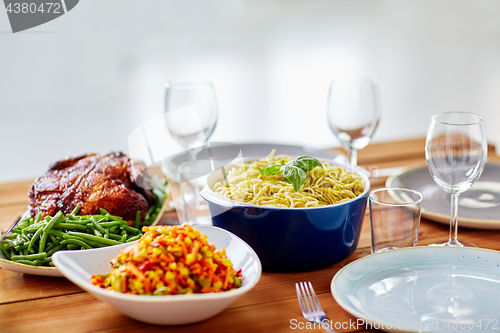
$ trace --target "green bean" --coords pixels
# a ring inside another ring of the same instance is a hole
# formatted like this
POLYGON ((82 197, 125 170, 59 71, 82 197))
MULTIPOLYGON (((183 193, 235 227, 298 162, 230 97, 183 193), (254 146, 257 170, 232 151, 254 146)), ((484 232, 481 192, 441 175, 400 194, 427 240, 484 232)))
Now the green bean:
POLYGON ((11 258, 10 254, 2 243, 0 243, 0 249, 5 256, 6 258, 10 260, 11 258))
POLYGON ((110 214, 97 214, 93 215, 81 215, 76 217, 82 220, 88 220, 92 217, 96 217, 95 218, 100 220, 101 219, 107 219, 107 216, 110 214))
POLYGON ((77 244, 67 244, 66 246, 68 250, 78 250, 82 248, 77 244))
POLYGON ((95 218, 96 217, 91 217, 90 219, 92 223, 97 229, 101 233, 101 237, 104 232, 105 234, 105 229, 101 226, 95 218))
POLYGON ((50 257, 45 259, 29 260, 13 260, 14 262, 21 263, 26 265, 37 266, 42 266, 50 263, 51 261, 50 257))
POLYGON ((66 247, 66 245, 62 245, 60 244, 56 246, 49 251, 47 252, 47 256, 51 257, 54 252, 55 254, 55 252, 60 250, 66 247))
POLYGON ((22 260, 10 259, 14 262, 15 262, 27 265, 36 266, 35 261, 33 260, 22 260))
POLYGON ((64 237, 65 241, 67 239, 74 239, 79 240, 86 243, 92 247, 103 247, 107 245, 101 243, 95 242, 91 240, 86 239, 79 236, 69 235, 65 235, 64 237))
POLYGON ((43 232, 43 228, 40 227, 33 236, 29 242, 28 250, 32 249, 34 244, 38 239, 42 233, 43 232))
POLYGON ((62 237, 66 234, 63 232, 58 230, 52 229, 48 232, 50 236, 51 235, 58 237, 62 237))
POLYGON ((42 216, 42 212, 39 212, 37 215, 36 219, 34 220, 34 224, 38 224, 40 221, 42 216))
POLYGON ((61 245, 74 244, 78 245, 87 249, 91 249, 93 248, 84 242, 76 239, 66 239, 60 242, 61 245))
POLYGON ((139 228, 140 227, 141 219, 140 220, 141 216, 141 212, 139 209, 136 213, 135 220, 135 228, 139 228))
POLYGON ((124 230, 130 233, 136 234, 140 234, 142 232, 138 229, 130 227, 127 225, 123 225, 119 227, 121 228, 120 229, 124 230))
POLYGON ((123 218, 116 216, 112 216, 114 215, 107 214, 106 216, 108 220, 117 221, 124 221, 123 218))
POLYGON ((101 222, 100 224, 101 226, 106 228, 107 227, 119 226, 120 225, 127 224, 127 222, 125 221, 113 221, 111 222, 101 222))
POLYGON ((45 231, 44 232, 42 228, 42 235, 39 244, 39 251, 42 252, 45 250, 45 244, 46 244, 49 233, 45 231))
POLYGON ((80 206, 78 203, 77 205, 72 211, 70 214, 73 215, 78 215, 79 212, 81 207, 80 206))
POLYGON ((70 232, 67 233, 70 235, 79 236, 83 238, 91 240, 96 242, 101 243, 108 245, 117 245, 121 243, 111 239, 102 238, 92 235, 84 233, 70 231, 70 232))
POLYGON ((11 257, 12 260, 30 260, 43 259, 47 258, 47 253, 45 252, 40 253, 31 255, 16 255, 11 257))
POLYGON ((25 229, 23 229, 22 233, 25 234, 31 234, 36 233, 39 229, 44 227, 46 225, 42 223, 38 223, 40 224, 33 225, 25 229))
POLYGON ((111 233, 109 233, 109 237, 108 238, 110 239, 119 240, 121 241, 122 236, 111 233))
POLYGON ((58 223, 62 216, 63 220, 65 218, 60 210, 49 222, 44 228, 44 231, 48 231, 48 230, 52 229, 53 226, 57 223, 58 223))
POLYGON ((29 244, 30 238, 26 235, 21 233, 20 235, 22 240, 25 242, 28 242, 29 244))
POLYGON ((57 229, 74 230, 85 231, 86 228, 87 227, 81 224, 71 223, 64 222, 66 223, 59 223, 54 226, 53 225, 53 229, 57 229))
POLYGON ((34 261, 35 265, 40 266, 47 264, 50 262, 51 262, 51 258, 46 258, 44 259, 38 259, 34 261))
MULTIPOLYGON (((53 216, 47 216, 42 219, 42 213, 37 214, 36 218, 26 217, 16 225, 0 244, 0 250, 6 258, 18 262, 33 265, 53 266, 51 259, 52 254, 60 250, 88 249, 120 244, 140 238, 142 234, 141 230, 132 227, 120 217, 111 215, 103 208, 101 214, 91 215, 79 215, 77 210, 65 215, 60 211, 53 216)), ((139 226, 146 224, 146 220, 140 222, 140 210, 136 215, 139 226)), ((148 212, 155 212, 156 208, 149 207, 148 212)))
POLYGON ((55 224, 59 222, 59 219, 60 221, 62 216, 63 220, 65 220, 65 219, 61 211, 59 211, 49 222, 43 229, 43 233, 41 239, 39 243, 39 252, 43 252, 45 250, 45 246, 49 232, 55 224))
POLYGON ((57 241, 55 241, 51 243, 50 244, 47 248, 46 251, 48 253, 55 247, 60 244, 59 241, 55 240, 57 241))
POLYGON ((9 249, 14 246, 14 241, 11 239, 7 239, 7 238, 3 240, 1 244, 2 244, 7 248, 5 249, 9 249))
POLYGON ((126 242, 131 242, 137 240, 141 237, 143 236, 141 235, 136 235, 134 236, 133 236, 127 239, 126 242))
POLYGON ((99 208, 99 209, 102 215, 103 213, 105 215, 110 213, 106 210, 102 208, 99 208))
POLYGON ((29 244, 23 243, 17 243, 14 247, 14 248, 16 251, 20 251, 28 248, 29 244))

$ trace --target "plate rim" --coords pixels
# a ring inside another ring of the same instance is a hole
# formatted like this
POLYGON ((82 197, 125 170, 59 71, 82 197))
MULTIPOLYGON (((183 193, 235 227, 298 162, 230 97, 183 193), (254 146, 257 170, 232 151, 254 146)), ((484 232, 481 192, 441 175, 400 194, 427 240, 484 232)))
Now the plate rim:
MULTIPOLYGON (((486 220, 478 218, 474 218, 462 217, 459 216, 459 226, 463 227, 479 229, 486 229, 493 230, 500 229, 500 220, 486 220)), ((393 187, 392 183, 400 176, 415 170, 427 168, 426 164, 420 163, 415 163, 403 168, 401 171, 388 177, 385 183, 385 187, 393 187)), ((422 217, 426 218, 432 221, 437 222, 441 224, 449 225, 450 221, 450 215, 442 214, 434 212, 430 210, 424 209, 422 206, 421 211, 422 217)), ((495 165, 500 167, 500 161, 494 161, 490 162, 487 162, 486 165, 495 165)))
POLYGON ((366 322, 369 322, 373 324, 378 324, 385 328, 377 328, 384 331, 390 330, 391 332, 414 333, 421 333, 421 331, 401 329, 393 326, 389 323, 388 323, 368 317, 343 302, 335 289, 335 282, 340 275, 352 265, 354 265, 364 260, 369 260, 375 256, 385 255, 388 253, 402 251, 410 251, 426 249, 430 250, 443 249, 452 249, 452 251, 459 250, 474 250, 484 252, 490 252, 500 254, 500 251, 491 249, 472 247, 441 247, 419 246, 413 247, 404 247, 370 254, 361 258, 355 260, 341 268, 333 277, 330 284, 330 291, 334 299, 341 308, 350 314, 357 318, 362 319, 366 322), (393 328, 388 328, 387 326, 391 326, 393 328))

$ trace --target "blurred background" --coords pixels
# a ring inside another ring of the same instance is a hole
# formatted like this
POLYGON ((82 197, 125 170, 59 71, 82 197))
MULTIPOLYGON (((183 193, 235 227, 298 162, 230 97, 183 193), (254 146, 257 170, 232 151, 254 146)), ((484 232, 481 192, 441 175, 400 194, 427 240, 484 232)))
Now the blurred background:
MULTIPOLYGON (((467 111, 480 114, 485 118, 489 141, 500 147, 500 132, 496 128, 500 121, 500 2, 495 0, 226 0, 222 1, 204 0, 85 0, 61 18, 23 32, 12 34, 5 10, 0 11, 0 182, 34 178, 42 174, 49 164, 66 156, 89 152, 128 151, 128 137, 135 128, 164 112, 164 82, 181 77, 202 77, 214 81, 219 103, 219 121, 211 140, 239 143, 272 142, 322 148, 339 146, 326 121, 325 113, 328 85, 336 77, 350 74, 370 76, 379 82, 382 102, 382 120, 372 142, 377 142, 425 136, 431 115, 443 111, 467 111)), ((164 143, 168 155, 184 150, 168 136, 164 143)))

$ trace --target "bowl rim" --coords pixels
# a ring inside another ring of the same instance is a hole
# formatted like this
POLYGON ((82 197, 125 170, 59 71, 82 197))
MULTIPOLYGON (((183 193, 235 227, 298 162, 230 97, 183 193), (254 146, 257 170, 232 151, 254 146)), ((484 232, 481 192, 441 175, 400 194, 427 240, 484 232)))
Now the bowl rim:
MULTIPOLYGON (((112 298, 124 301, 128 301, 144 303, 159 303, 184 302, 224 299, 240 296, 254 287, 259 281, 262 274, 262 265, 260 259, 256 253, 243 239, 224 229, 214 226, 196 226, 193 228, 210 229, 216 229, 220 232, 228 234, 240 241, 252 256, 257 264, 257 271, 255 279, 243 284, 239 288, 222 292, 210 293, 185 294, 169 295, 139 295, 129 294, 103 289, 94 285, 89 281, 85 280, 79 276, 64 274, 65 270, 58 267, 65 277, 75 284, 88 292, 102 296, 106 298, 112 298)), ((55 253, 54 256, 56 266, 60 256, 72 251, 61 251, 55 253)), ((91 249, 87 250, 79 250, 80 254, 86 251, 94 251, 99 249, 91 249)), ((134 243, 123 243, 130 245, 134 243)), ((112 247, 107 247, 104 249, 109 249, 112 247)))
MULTIPOLYGON (((224 197, 214 192, 209 183, 220 169, 218 169, 209 174, 204 187, 201 191, 201 196, 210 203, 219 204, 223 206, 232 206, 229 208, 257 208, 269 210, 282 210, 286 211, 309 210, 313 210, 332 209, 330 208, 351 204, 351 203, 362 199, 368 196, 371 186, 369 174, 366 170, 356 165, 352 165, 348 162, 344 162, 327 159, 321 159, 320 162, 327 162, 333 165, 337 165, 342 167, 348 171, 354 172, 361 176, 365 186, 364 191, 356 197, 344 202, 317 207, 277 207, 251 204, 238 201, 224 197)), ((232 163, 224 167, 226 172, 232 168, 235 163, 232 163)), ((244 159, 243 162, 255 161, 255 157, 251 159, 244 159)))

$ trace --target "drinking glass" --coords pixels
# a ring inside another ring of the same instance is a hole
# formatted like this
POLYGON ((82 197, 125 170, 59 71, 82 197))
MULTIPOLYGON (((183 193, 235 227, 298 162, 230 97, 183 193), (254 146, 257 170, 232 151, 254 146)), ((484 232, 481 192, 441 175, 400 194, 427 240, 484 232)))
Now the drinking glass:
POLYGON ((372 253, 404 247, 408 247, 417 246, 419 229, 421 214, 421 208, 422 194, 414 190, 403 188, 382 188, 371 191, 368 197, 371 229, 371 251, 372 253))
POLYGON ((379 87, 373 80, 363 77, 349 77, 345 79, 332 81, 329 88, 327 107, 327 117, 331 130, 340 142, 343 147, 347 150, 349 159, 352 165, 357 165, 357 150, 364 148, 368 145, 379 123, 381 111, 379 87))
MULTIPOLYGON (((165 101, 165 118, 167 129, 175 140, 184 148, 188 151, 193 168, 196 168, 196 154, 201 151, 216 127, 218 115, 218 109, 215 90, 213 84, 209 81, 198 79, 186 79, 188 78, 171 81, 166 84, 165 101)), ((203 209, 207 204, 199 194, 200 187, 199 183, 194 183, 196 195, 187 195, 182 197, 185 203, 203 209)))
POLYGON ((482 117, 475 114, 463 112, 446 112, 433 115, 427 134, 425 152, 428 168, 434 180, 440 187, 451 195, 450 233, 448 242, 441 244, 432 244, 443 246, 476 246, 471 243, 460 243, 457 238, 458 224, 458 199, 460 194, 469 189, 480 176, 484 168, 487 157, 487 147, 485 125, 482 117))

